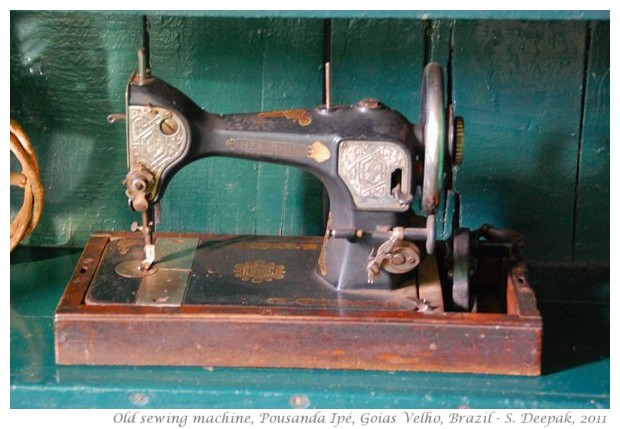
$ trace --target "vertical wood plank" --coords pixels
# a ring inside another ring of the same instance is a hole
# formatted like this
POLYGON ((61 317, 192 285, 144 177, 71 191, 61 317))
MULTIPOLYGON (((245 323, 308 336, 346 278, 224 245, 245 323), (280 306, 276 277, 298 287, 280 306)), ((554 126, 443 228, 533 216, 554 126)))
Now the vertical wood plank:
MULTIPOLYGON (((291 19, 274 19, 267 22, 263 57, 262 80, 262 111, 296 108, 313 108, 322 102, 323 25, 321 20, 291 19)), ((256 231, 261 234, 282 235, 320 235, 322 218, 322 184, 314 176, 298 168, 266 163, 259 163, 256 187, 257 195, 256 222, 256 231)))
MULTIPOLYGON (((152 16, 150 22, 151 63, 155 74, 180 89, 202 107, 214 113, 237 113, 297 107, 313 107, 321 103, 322 26, 320 20, 224 19, 162 17, 152 16)), ((162 202, 162 230, 175 230, 222 233, 295 234, 320 233, 320 182, 297 169, 263 163, 224 158, 210 158, 198 161, 180 171, 173 179, 162 202)))
POLYGON ((452 46, 452 30, 455 22, 451 20, 440 20, 438 21, 432 21, 428 24, 427 33, 427 43, 431 43, 427 48, 429 51, 429 62, 435 62, 439 63, 444 71, 444 78, 448 81, 448 70, 452 46))
POLYGON ((467 122, 465 156, 456 182, 463 199, 462 224, 474 228, 485 222, 515 229, 526 235, 526 257, 531 261, 570 262, 572 253, 573 203, 576 169, 581 103, 581 92, 586 24, 582 22, 544 22, 458 21, 455 26, 454 75, 455 106, 467 122))
POLYGON ((587 76, 579 173, 577 196, 575 242, 575 262, 609 263, 610 251, 610 87, 610 29, 609 22, 600 22, 592 24, 589 50, 589 62, 587 66, 587 76))
MULTIPOLYGON (((127 16, 121 14, 53 12, 11 12, 11 37, 10 77, 11 83, 11 117, 18 121, 31 139, 40 164, 41 179, 46 191, 44 209, 40 224, 28 241, 34 245, 83 245, 93 230, 128 228, 132 217, 126 207, 122 182, 126 173, 125 134, 123 125, 109 125, 106 120, 107 114, 124 111, 124 87, 135 64, 135 51, 141 43, 142 35, 141 18, 135 15, 127 16)), ((12 211, 21 205, 21 193, 10 200, 12 211)))
MULTIPOLYGON (((599 22, 592 26, 579 167, 577 171, 581 91, 586 31, 585 22, 463 21, 454 22, 454 95, 457 112, 467 120, 465 159, 455 183, 463 196, 463 224, 473 228, 486 221, 519 230, 527 235, 527 255, 530 260, 603 262, 609 258, 609 23, 599 22), (576 202, 574 198, 575 177, 579 177, 576 202)), ((126 209, 121 182, 125 174, 124 126, 106 124, 107 113, 123 111, 124 88, 129 73, 136 68, 135 50, 142 45, 142 21, 140 15, 56 12, 11 12, 11 114, 30 134, 40 159, 47 196, 43 220, 29 242, 36 245, 82 245, 93 230, 124 229, 137 217, 126 209)), ((222 113, 316 106, 321 100, 321 20, 248 19, 152 16, 151 43, 153 72, 191 95, 203 108, 222 113)), ((164 229, 222 232, 304 234, 317 232, 320 217, 318 183, 313 177, 292 168, 222 158, 203 160, 183 170, 172 182, 163 204, 164 229)), ((450 21, 431 22, 393 19, 335 19, 333 41, 333 98, 335 103, 352 103, 370 95, 403 112, 413 123, 418 121, 420 80, 425 57, 444 64, 450 21), (431 38, 424 38, 428 24, 431 38)), ((11 208, 14 212, 21 202, 19 192, 11 192, 11 208)))
MULTIPOLYGON (((153 74, 173 85, 190 97, 201 107, 213 113, 230 113, 260 111, 261 105, 265 19, 237 19, 154 16, 149 16, 150 29, 149 33, 151 62, 153 74)), ((162 221, 161 230, 225 233, 255 233, 257 198, 256 200, 257 163, 227 158, 213 158, 201 159, 183 169, 172 179, 161 203, 162 221)))
POLYGON ((351 20, 334 20, 332 42, 333 103, 338 104, 353 104, 366 97, 374 97, 402 113, 412 122, 418 122, 420 86, 424 64, 424 36, 425 22, 416 20, 375 20, 353 19, 351 20))

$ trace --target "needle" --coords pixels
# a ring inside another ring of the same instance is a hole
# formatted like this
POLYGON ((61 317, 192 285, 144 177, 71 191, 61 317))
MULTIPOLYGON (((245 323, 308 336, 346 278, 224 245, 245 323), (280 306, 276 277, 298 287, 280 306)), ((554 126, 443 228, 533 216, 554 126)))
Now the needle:
POLYGON ((140 227, 135 221, 132 225, 131 230, 134 231, 140 230, 144 235, 145 242, 144 249, 145 259, 140 264, 140 271, 147 271, 151 267, 155 260, 155 246, 153 242, 153 222, 151 214, 151 207, 150 207, 142 213, 142 224, 140 227))
POLYGON ((152 265, 155 259, 155 246, 153 243, 153 222, 150 215, 151 207, 142 213, 142 219, 143 225, 141 229, 145 237, 145 247, 144 245, 145 259, 141 262, 140 269, 144 271, 148 270, 152 265))

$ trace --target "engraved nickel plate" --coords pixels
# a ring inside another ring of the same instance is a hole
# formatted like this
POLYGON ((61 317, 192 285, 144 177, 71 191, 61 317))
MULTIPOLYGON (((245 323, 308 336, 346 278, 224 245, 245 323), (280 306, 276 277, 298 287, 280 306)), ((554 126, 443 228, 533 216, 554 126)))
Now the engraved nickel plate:
POLYGON ((338 173, 350 191, 356 205, 359 209, 372 210, 383 210, 404 211, 409 208, 409 204, 401 204, 392 194, 392 190, 395 180, 399 182, 401 187, 400 191, 406 194, 410 192, 411 174, 411 168, 408 155, 402 147, 394 143, 379 141, 359 141, 349 140, 341 143, 339 148, 338 173))
POLYGON ((183 154, 188 144, 188 134, 184 123, 177 114, 168 109, 145 106, 128 106, 128 161, 130 171, 141 164, 149 170, 158 179, 166 167, 174 162, 183 154))

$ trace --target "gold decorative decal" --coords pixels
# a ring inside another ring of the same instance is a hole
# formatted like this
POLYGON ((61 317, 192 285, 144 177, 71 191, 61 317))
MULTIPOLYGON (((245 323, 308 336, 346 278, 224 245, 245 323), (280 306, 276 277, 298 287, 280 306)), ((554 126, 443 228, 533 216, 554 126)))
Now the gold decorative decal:
POLYGON ((297 143, 273 140, 265 140, 242 138, 229 138, 224 144, 229 151, 254 155, 261 155, 269 157, 280 157, 284 156, 295 157, 306 157, 312 159, 318 163, 324 162, 331 158, 331 153, 328 147, 318 141, 308 145, 297 143))
POLYGON ((242 249, 265 250, 269 249, 272 250, 317 250, 322 246, 317 243, 291 242, 262 242, 258 241, 256 242, 243 242, 233 243, 227 246, 229 248, 242 249))
POLYGON ((276 264, 275 262, 267 262, 260 260, 250 261, 242 263, 235 264, 234 269, 234 273, 235 277, 239 278, 243 281, 250 281, 254 283, 270 282, 274 280, 282 280, 285 275, 285 266, 276 264))
POLYGON ((273 118, 284 117, 288 119, 296 122, 300 125, 304 127, 310 125, 312 121, 311 117, 306 110, 302 109, 290 109, 286 110, 267 112, 262 112, 257 114, 258 117, 263 118, 273 118))
POLYGON ((320 142, 317 141, 308 146, 308 157, 312 159, 318 163, 324 162, 331 158, 331 154, 329 148, 320 142))

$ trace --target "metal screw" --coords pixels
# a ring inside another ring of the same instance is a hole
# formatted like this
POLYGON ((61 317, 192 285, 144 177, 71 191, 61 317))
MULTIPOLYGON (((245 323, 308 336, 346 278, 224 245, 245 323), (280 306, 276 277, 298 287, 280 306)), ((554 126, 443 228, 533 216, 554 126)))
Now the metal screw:
POLYGON ((178 123, 171 117, 164 119, 160 124, 160 129, 163 134, 168 136, 172 135, 176 133, 178 129, 178 123))
POLYGON ((406 260, 402 253, 395 253, 392 257, 391 262, 396 265, 402 265, 406 260))
POLYGON ((374 98, 364 98, 358 102, 357 106, 362 108, 373 109, 377 109, 383 106, 381 103, 378 99, 374 98))
POLYGON ((297 395, 292 395, 289 399, 289 404, 291 407, 299 409, 306 408, 310 405, 310 401, 308 396, 307 395, 299 394, 295 394, 297 395))
POLYGON ((147 394, 139 392, 136 392, 131 395, 129 399, 132 404, 139 406, 143 406, 147 404, 149 402, 149 398, 147 394))
POLYGON ((141 179, 135 179, 132 183, 133 189, 139 192, 140 192, 144 191, 147 187, 147 185, 145 181, 141 179))

